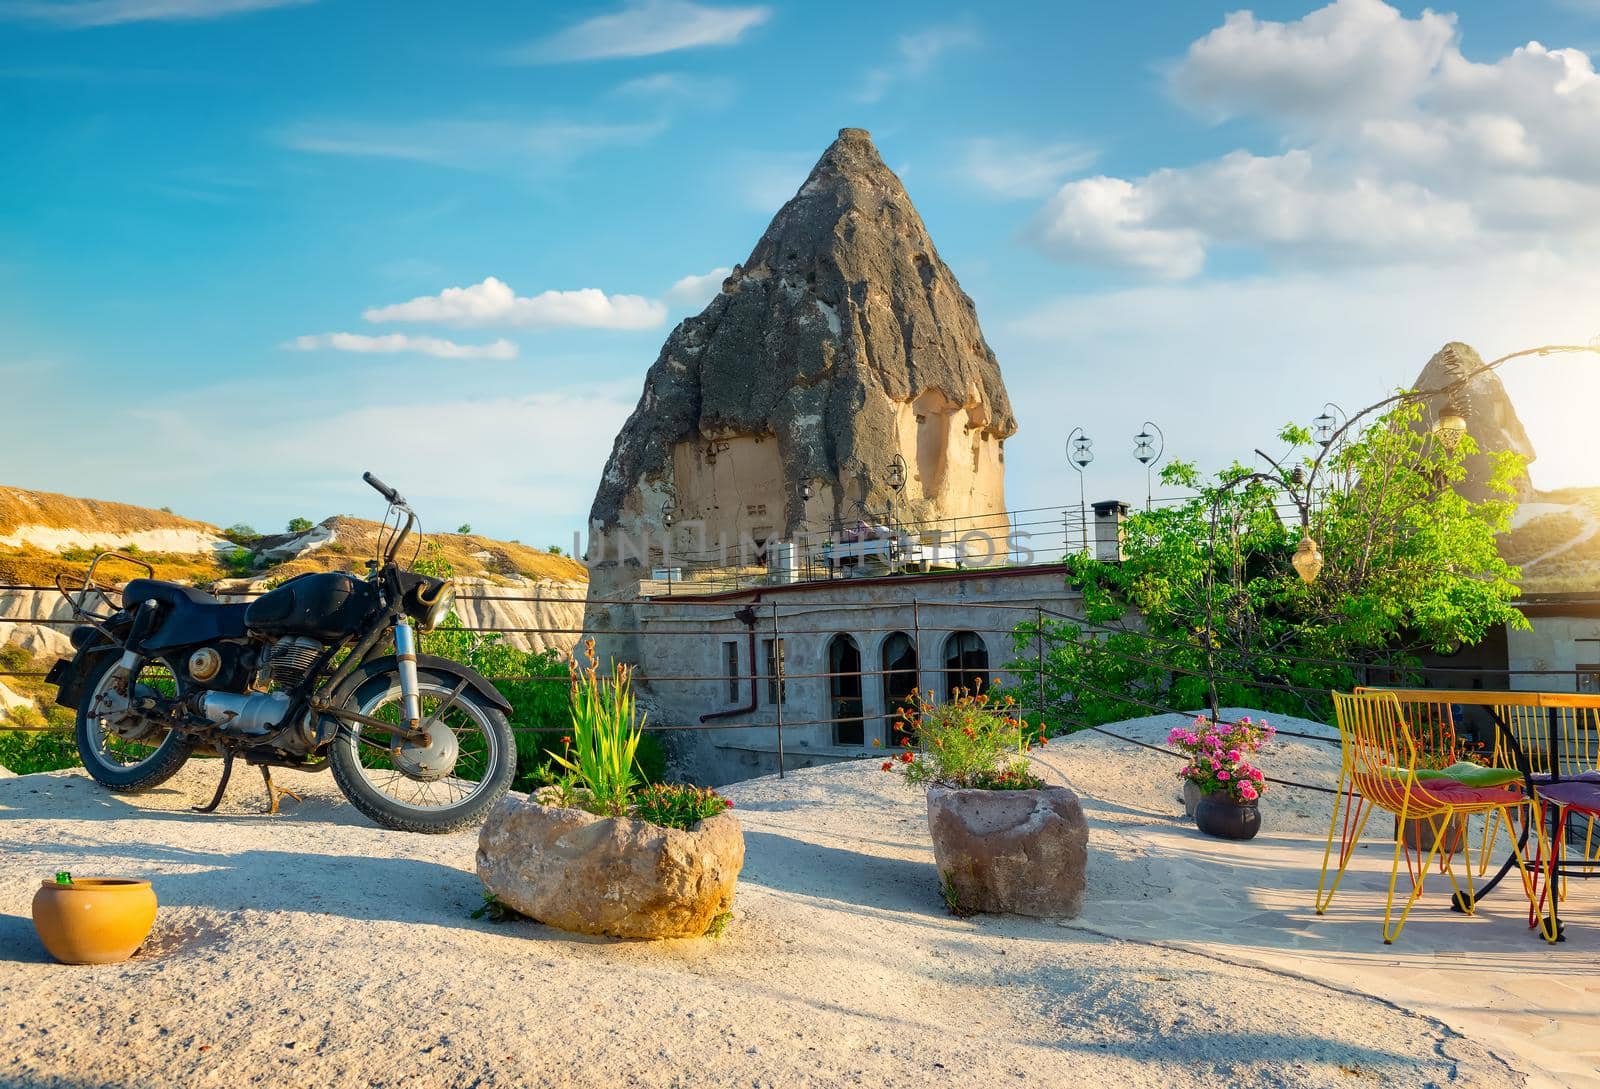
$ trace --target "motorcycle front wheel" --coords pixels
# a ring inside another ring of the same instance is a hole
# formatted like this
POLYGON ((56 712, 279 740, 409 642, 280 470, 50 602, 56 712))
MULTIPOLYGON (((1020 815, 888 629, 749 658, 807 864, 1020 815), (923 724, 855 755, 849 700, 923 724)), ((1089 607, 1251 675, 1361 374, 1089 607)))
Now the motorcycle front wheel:
MULTIPOLYGON (((509 790, 517 766, 514 736, 504 714, 467 687, 434 723, 433 729, 450 731, 456 756, 447 774, 419 771, 411 754, 392 748, 392 735, 356 722, 342 722, 330 752, 331 771, 342 792, 355 807, 378 824, 396 830, 423 833, 450 833, 482 823, 490 807, 509 790)), ((360 714, 398 725, 403 719, 399 676, 387 673, 367 681, 357 691, 348 705, 360 714)), ((458 678, 422 668, 418 675, 422 720, 429 721, 457 688, 458 678)))

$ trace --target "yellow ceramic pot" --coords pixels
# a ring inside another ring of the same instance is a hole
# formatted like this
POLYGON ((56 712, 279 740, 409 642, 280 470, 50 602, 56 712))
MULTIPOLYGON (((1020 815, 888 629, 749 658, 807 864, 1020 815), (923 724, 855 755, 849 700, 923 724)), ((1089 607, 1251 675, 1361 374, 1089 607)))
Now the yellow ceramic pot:
POLYGON ((152 929, 157 910, 157 899, 149 881, 125 878, 75 878, 63 885, 53 880, 43 881, 32 902, 32 917, 37 932, 47 951, 57 960, 69 964, 103 964, 124 961, 142 945, 152 929))

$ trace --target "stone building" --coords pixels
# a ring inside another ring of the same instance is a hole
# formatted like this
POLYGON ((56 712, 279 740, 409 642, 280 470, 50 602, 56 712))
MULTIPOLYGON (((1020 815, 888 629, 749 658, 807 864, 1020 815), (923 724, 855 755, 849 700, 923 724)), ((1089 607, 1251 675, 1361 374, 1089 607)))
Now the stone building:
POLYGON ((912 690, 932 691, 942 701, 952 689, 1014 685, 1037 653, 1031 645, 1017 646, 1012 633, 1019 623, 1045 617, 1081 616, 1081 596, 1066 586, 1064 566, 1044 565, 777 585, 716 594, 656 599, 635 607, 643 675, 653 722, 675 726, 669 743, 677 770, 699 782, 718 784, 778 771, 780 745, 786 770, 859 758, 879 758, 895 741, 892 725, 912 690))

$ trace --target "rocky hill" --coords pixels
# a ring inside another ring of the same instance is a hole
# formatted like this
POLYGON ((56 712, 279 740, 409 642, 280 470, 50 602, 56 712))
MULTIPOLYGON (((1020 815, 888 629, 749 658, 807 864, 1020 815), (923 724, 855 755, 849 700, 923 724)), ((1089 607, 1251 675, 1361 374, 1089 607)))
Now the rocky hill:
MULTIPOLYGON (((66 625, 71 610, 51 585, 58 574, 80 579, 96 554, 114 548, 148 563, 159 577, 202 587, 227 597, 257 593, 299 573, 336 570, 364 573, 366 561, 377 555, 379 523, 336 515, 302 532, 253 536, 149 508, 0 486, 0 646, 42 660, 67 651, 66 625)), ((522 649, 568 648, 576 641, 587 591, 587 572, 581 562, 543 550, 473 534, 428 534, 407 545, 406 560, 416 555, 448 568, 457 582, 458 614, 468 627, 532 629, 507 633, 506 641, 522 649)), ((144 573, 138 566, 119 561, 101 568, 99 582, 118 584, 144 573)))

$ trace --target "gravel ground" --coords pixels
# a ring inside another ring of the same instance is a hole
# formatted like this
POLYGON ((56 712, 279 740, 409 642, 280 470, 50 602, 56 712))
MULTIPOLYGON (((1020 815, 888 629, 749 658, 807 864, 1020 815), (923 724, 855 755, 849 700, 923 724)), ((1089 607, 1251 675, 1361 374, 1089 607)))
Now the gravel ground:
MULTIPOLYGON (((662 943, 617 942, 566 935, 530 922, 498 924, 468 918, 481 894, 472 870, 475 835, 415 837, 374 828, 339 799, 330 777, 280 775, 308 799, 268 818, 257 781, 241 774, 217 815, 187 812, 208 797, 217 765, 193 764, 163 789, 137 797, 110 795, 76 772, 0 780, 0 1086, 884 1086, 1190 1086, 1523 1085, 1524 1059, 1468 1039, 1441 1018, 1318 976, 1318 957, 1300 954, 1286 967, 1248 963, 1226 947, 1160 941, 1161 859, 1188 866, 1196 835, 1181 824, 1171 763, 1105 738, 1086 735, 1050 747, 1040 770, 1082 792, 1092 823, 1088 908, 1072 925, 1014 918, 953 919, 943 911, 919 796, 866 761, 729 787, 747 836, 747 859, 733 921, 721 938, 662 943), (155 935, 125 965, 71 969, 48 962, 26 916, 36 881, 60 869, 150 877, 163 904, 155 935)), ((1270 772, 1332 780, 1335 750, 1312 741, 1277 745, 1270 772)), ((1200 874, 1180 910, 1208 898, 1240 915, 1239 891, 1200 874)), ((1285 804, 1270 817, 1324 832, 1327 812, 1285 804)), ((1133 737, 1161 739, 1172 719, 1149 719, 1117 728, 1133 737)))

